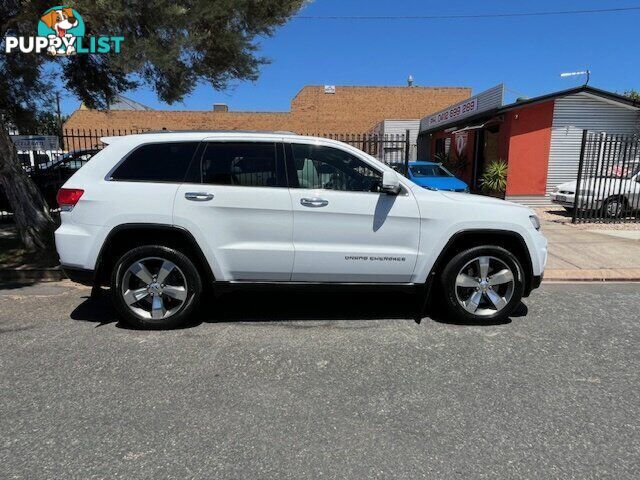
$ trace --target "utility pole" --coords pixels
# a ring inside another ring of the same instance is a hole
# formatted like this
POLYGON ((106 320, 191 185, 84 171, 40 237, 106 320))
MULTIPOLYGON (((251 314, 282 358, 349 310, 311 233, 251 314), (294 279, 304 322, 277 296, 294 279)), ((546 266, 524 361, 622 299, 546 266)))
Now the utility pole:
POLYGON ((56 102, 57 116, 58 130, 61 137, 62 135, 62 121, 60 103, 60 93, 56 91, 56 102))

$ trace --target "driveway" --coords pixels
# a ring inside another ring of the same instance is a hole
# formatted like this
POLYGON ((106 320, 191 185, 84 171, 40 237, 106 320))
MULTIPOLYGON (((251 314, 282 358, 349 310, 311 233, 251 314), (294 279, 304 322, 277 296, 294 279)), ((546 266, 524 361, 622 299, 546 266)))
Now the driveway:
POLYGON ((0 478, 177 478, 299 479, 304 478, 510 478, 637 478, 640 474, 640 324, 638 320, 640 289, 637 284, 576 285, 546 284, 527 301, 529 314, 498 325, 459 325, 425 318, 420 325, 411 320, 410 298, 400 295, 334 295, 232 294, 208 305, 194 326, 180 330, 155 332, 129 330, 116 323, 107 302, 88 300, 89 290, 61 282, 0 289, 0 432, 0 478))

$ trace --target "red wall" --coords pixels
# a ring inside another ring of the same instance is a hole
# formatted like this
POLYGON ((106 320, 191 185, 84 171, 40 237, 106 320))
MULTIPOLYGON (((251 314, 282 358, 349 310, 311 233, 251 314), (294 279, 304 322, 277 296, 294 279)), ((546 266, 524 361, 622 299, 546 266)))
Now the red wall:
POLYGON ((536 105, 526 107, 505 113, 504 126, 504 131, 509 133, 504 137, 508 142, 508 166, 507 195, 545 195, 551 137, 551 132, 554 108, 554 100, 536 105))

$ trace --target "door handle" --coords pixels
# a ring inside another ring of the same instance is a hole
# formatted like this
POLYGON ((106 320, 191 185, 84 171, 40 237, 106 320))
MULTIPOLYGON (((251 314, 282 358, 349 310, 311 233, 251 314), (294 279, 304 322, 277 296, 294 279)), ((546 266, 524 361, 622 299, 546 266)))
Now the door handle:
POLYGON ((329 202, 327 200, 320 198, 302 198, 300 201, 301 205, 308 207, 316 208, 321 207, 327 206, 329 202))
POLYGON ((185 193, 185 195, 186 200, 197 201, 208 201, 214 198, 214 194, 209 193, 205 192, 189 192, 185 193))

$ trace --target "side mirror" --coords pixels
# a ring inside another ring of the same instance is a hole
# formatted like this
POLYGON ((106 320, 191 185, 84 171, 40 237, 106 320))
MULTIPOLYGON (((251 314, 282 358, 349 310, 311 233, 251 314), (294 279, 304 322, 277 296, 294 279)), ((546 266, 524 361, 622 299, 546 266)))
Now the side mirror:
POLYGON ((380 188, 381 192, 391 195, 397 195, 400 191, 400 184, 399 179, 397 173, 390 171, 384 171, 382 180, 382 184, 380 188))

